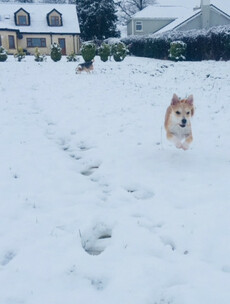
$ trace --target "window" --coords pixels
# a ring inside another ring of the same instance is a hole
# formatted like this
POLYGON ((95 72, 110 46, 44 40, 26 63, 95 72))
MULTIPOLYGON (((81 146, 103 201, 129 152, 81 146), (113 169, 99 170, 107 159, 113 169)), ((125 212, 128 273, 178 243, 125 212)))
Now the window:
POLYGON ((0 36, 0 46, 2 46, 1 35, 0 36))
POLYGON ((46 47, 46 39, 44 38, 27 38, 27 47, 46 47))
POLYGON ((141 21, 136 21, 135 25, 136 29, 136 31, 140 31, 138 32, 143 31, 143 22, 141 21))
POLYGON ((63 26, 62 18, 62 14, 58 11, 55 9, 52 10, 46 15, 47 21, 48 26, 63 26))
POLYGON ((27 19, 25 15, 19 15, 18 18, 18 25, 27 25, 27 19))
POLYGON ((9 43, 9 49, 15 49, 15 40, 13 35, 9 35, 8 37, 9 43))
POLYGON ((49 25, 54 26, 59 26, 60 24, 59 17, 57 16, 51 16, 51 24, 49 25))
MULTIPOLYGON (((15 25, 20 26, 29 26, 30 24, 30 15, 27 11, 22 8, 21 8, 14 13, 14 17, 15 25)), ((26 2, 25 0, 24 2, 26 2)))

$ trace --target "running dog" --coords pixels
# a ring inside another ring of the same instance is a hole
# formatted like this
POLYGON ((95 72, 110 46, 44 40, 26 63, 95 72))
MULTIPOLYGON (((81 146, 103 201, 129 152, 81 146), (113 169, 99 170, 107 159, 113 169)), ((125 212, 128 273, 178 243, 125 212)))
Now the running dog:
POLYGON ((75 71, 76 71, 76 74, 80 73, 84 71, 88 73, 94 69, 93 64, 93 60, 91 61, 82 63, 78 65, 75 71))
POLYGON ((177 148, 185 150, 189 149, 189 145, 193 139, 190 119, 194 114, 193 95, 191 95, 185 99, 181 99, 175 94, 174 94, 170 105, 167 109, 165 117, 165 126, 167 139, 173 142, 177 148))

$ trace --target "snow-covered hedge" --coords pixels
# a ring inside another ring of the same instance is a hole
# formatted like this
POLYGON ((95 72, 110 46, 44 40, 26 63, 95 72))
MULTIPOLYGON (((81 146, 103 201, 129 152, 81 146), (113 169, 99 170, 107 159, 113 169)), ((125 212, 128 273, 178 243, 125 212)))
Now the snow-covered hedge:
POLYGON ((161 34, 156 34, 140 36, 132 36, 122 39, 123 42, 129 46, 130 53, 136 56, 147 57, 161 59, 168 59, 169 55, 170 43, 178 40, 182 41, 187 44, 186 56, 186 60, 190 61, 211 60, 209 59, 220 60, 230 60, 230 26, 228 25, 226 26, 222 26, 214 27, 208 30, 173 31, 169 31, 161 34))

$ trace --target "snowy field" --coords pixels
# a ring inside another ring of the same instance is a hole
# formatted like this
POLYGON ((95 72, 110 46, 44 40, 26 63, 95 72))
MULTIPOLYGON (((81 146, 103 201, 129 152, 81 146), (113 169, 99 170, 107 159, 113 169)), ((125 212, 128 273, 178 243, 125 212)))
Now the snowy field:
POLYGON ((20 63, 10 57, 7 62, 0 64, 0 133, 1 143, 0 158, 1 162, 0 181, 0 304, 7 304, 230 304, 230 89, 230 62, 214 62, 178 63, 142 58, 129 57, 119 64, 112 61, 105 63, 96 58, 94 73, 75 75, 76 63, 67 63, 64 57, 60 63, 49 61, 38 64, 30 56, 20 63), (179 150, 166 140, 163 126, 165 112, 174 92, 182 98, 193 93, 196 109, 192 124, 194 141, 188 151, 179 150))

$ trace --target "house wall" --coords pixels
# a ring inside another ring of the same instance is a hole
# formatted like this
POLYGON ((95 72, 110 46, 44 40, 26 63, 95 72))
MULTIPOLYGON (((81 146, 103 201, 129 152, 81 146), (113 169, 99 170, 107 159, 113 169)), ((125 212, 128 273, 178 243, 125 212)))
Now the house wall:
MULTIPOLYGON (((78 35, 63 35, 53 34, 51 38, 52 38, 52 43, 58 43, 58 39, 61 38, 65 38, 66 46, 66 54, 68 55, 72 52, 79 53, 80 51, 80 39, 78 35)), ((48 54, 50 54, 50 47, 49 45, 49 50, 48 54)))
POLYGON ((145 34, 148 34, 153 33, 159 30, 167 25, 173 21, 175 19, 155 19, 153 20, 144 20, 143 23, 143 30, 145 34))
MULTIPOLYGON (((208 17, 209 19, 208 21, 205 17, 205 20, 202 20, 203 15, 199 15, 185 23, 177 27, 176 29, 179 30, 183 31, 195 29, 210 28, 208 27, 223 25, 230 24, 230 18, 229 18, 226 16, 211 8, 210 9, 208 17)), ((207 16, 208 15, 204 16, 207 17, 207 16)))
POLYGON ((127 35, 132 35, 132 20, 130 20, 127 24, 127 35))
POLYGON ((211 8, 210 13, 210 26, 212 26, 225 25, 230 24, 230 18, 229 18, 226 16, 216 11, 211 8))
POLYGON ((176 30, 187 31, 187 30, 198 29, 202 29, 202 19, 201 15, 199 15, 194 18, 183 24, 177 27, 176 26, 176 30))
POLYGON ((16 31, 6 31, 2 30, 4 31, 0 31, 1 40, 2 44, 3 47, 7 50, 8 54, 15 54, 17 51, 18 46, 17 43, 17 35, 16 31), (9 49, 9 35, 13 36, 14 37, 15 45, 15 49, 9 49))
POLYGON ((64 38, 65 39, 66 47, 66 54, 68 55, 72 52, 79 53, 80 47, 80 40, 78 35, 69 35, 51 34, 53 35, 47 34, 22 34, 22 39, 17 38, 17 36, 16 32, 10 31, 0 31, 2 45, 8 52, 8 54, 14 54, 16 53, 18 48, 22 48, 28 51, 30 54, 34 54, 35 52, 36 47, 27 47, 27 38, 45 38, 46 40, 46 47, 38 47, 41 54, 44 54, 49 55, 51 50, 51 44, 55 42, 58 43, 58 39, 60 38, 64 38), (15 49, 9 49, 9 44, 8 37, 9 35, 13 35, 15 40, 15 49))
POLYGON ((133 22, 134 24, 132 25, 132 21, 130 21, 127 25, 127 34, 129 35, 134 34, 132 35, 137 35, 150 34, 155 32, 159 30, 173 21, 175 20, 173 19, 134 19, 133 22), (143 24, 143 31, 136 31, 135 22, 138 22, 136 21, 141 21, 143 24), (133 26, 133 34, 132 32, 132 28, 133 26))

